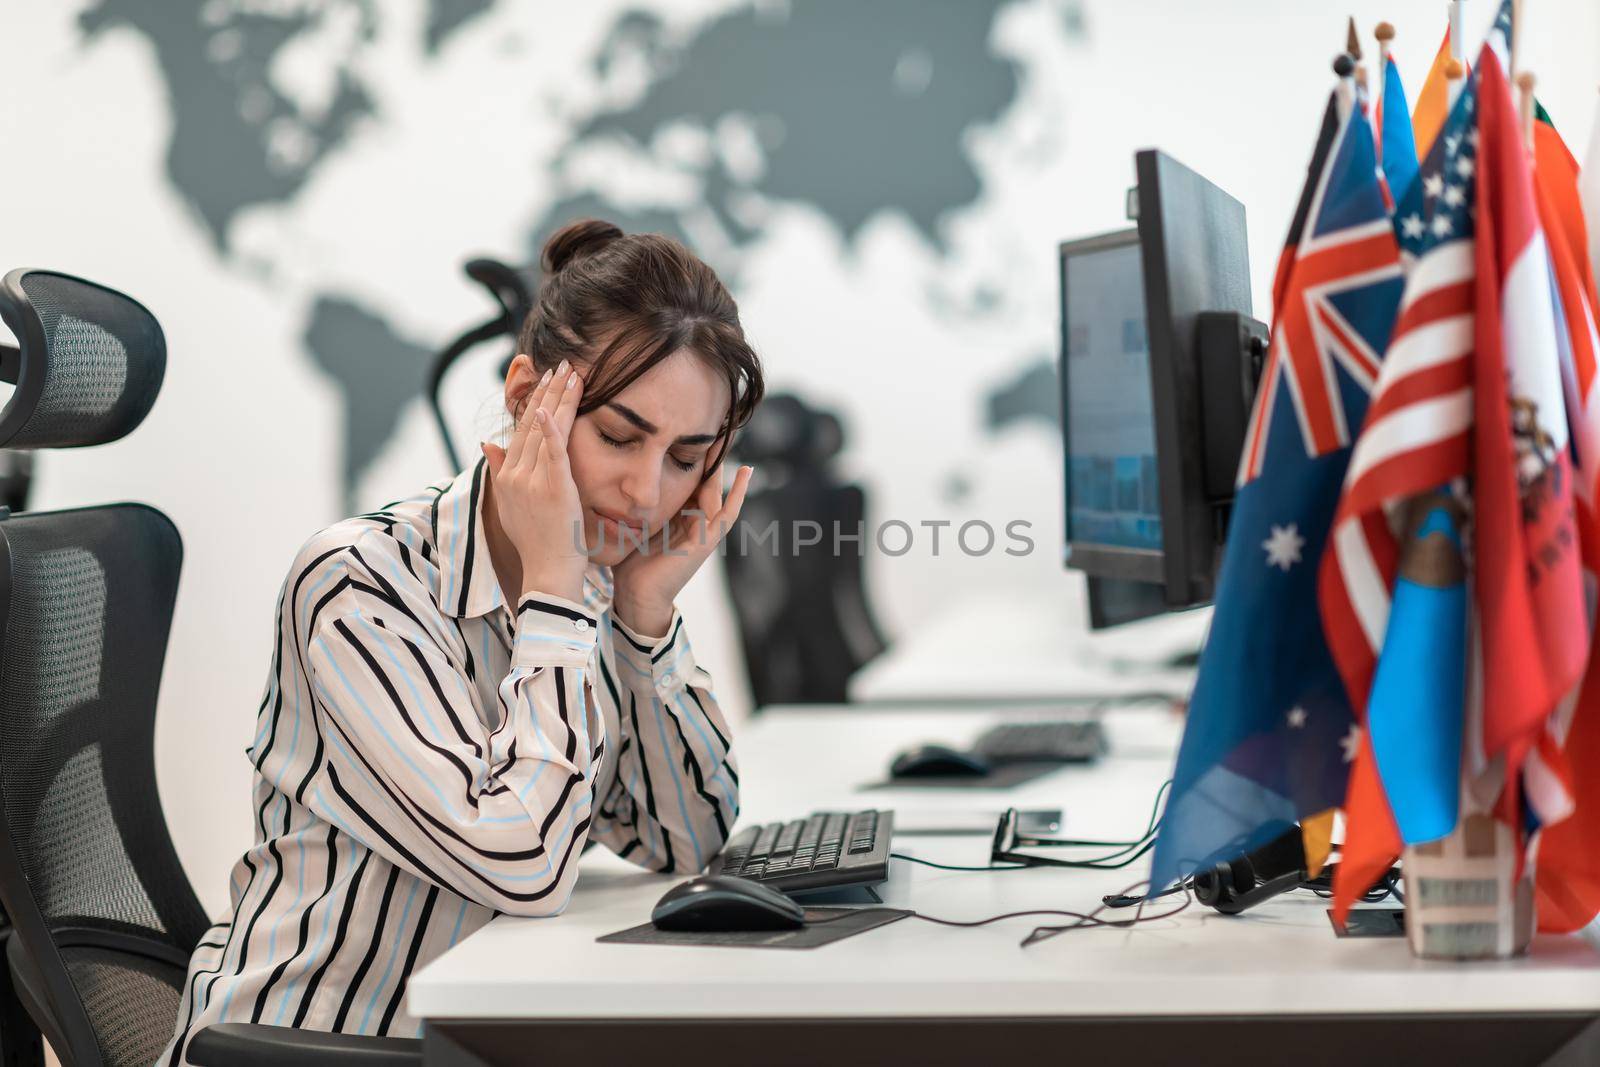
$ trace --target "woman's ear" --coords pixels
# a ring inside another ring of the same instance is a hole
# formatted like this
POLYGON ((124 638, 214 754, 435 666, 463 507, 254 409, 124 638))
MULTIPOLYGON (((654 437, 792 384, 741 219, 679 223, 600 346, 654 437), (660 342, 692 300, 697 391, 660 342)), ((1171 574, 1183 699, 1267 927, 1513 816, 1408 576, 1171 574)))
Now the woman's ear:
POLYGON ((505 403, 507 411, 515 417, 519 417, 523 406, 531 396, 537 382, 537 376, 532 358, 528 353, 518 353, 513 359, 508 370, 505 385, 505 403))

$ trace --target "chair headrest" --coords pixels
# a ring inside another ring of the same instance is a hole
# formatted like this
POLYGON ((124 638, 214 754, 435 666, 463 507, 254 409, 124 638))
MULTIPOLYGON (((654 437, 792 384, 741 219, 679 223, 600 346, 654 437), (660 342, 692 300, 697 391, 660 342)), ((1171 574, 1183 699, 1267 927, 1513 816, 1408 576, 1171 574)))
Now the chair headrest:
POLYGON ((801 467, 821 467, 833 460, 842 450, 845 442, 842 424, 834 413, 811 406, 795 393, 776 393, 767 395, 755 414, 742 430, 731 451, 739 461, 770 465, 776 463, 801 467))
POLYGON ((166 359, 165 337, 157 321, 144 306, 124 294, 78 277, 45 270, 17 269, 0 278, 0 315, 19 342, 16 350, 0 345, 0 379, 15 382, 16 390, 0 412, 0 447, 11 449, 84 447, 117 440, 138 427, 153 406, 163 381, 166 359))

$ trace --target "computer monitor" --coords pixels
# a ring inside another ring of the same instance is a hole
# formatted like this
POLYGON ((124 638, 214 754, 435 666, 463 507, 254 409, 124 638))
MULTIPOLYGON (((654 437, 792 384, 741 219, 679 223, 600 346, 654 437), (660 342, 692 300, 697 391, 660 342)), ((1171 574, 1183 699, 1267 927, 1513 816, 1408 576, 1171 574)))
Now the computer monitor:
POLYGON ((1091 626, 1099 627, 1210 602, 1246 423, 1266 344, 1266 326, 1251 319, 1244 207, 1205 179, 1157 150, 1137 154, 1136 227, 1063 243, 1060 248, 1062 430, 1064 446, 1065 562, 1089 576, 1091 626))

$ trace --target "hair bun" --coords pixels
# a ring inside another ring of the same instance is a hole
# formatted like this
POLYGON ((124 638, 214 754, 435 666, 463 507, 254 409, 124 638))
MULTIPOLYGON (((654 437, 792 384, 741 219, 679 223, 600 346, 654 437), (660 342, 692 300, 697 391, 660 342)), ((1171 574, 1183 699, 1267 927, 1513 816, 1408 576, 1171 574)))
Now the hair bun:
POLYGON ((549 274, 559 271, 575 260, 594 255, 612 242, 624 236, 624 232, 616 225, 602 220, 590 218, 572 222, 554 233, 545 244, 542 257, 544 270, 549 274))

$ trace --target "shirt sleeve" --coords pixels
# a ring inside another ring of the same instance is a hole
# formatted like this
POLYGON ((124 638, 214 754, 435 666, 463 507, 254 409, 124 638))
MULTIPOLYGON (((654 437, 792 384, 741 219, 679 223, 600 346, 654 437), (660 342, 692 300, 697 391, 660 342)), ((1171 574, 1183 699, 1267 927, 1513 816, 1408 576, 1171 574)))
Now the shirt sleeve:
POLYGON ((599 729, 586 712, 584 681, 599 622, 585 607, 554 595, 527 595, 519 602, 510 667, 499 687, 499 726, 487 728, 475 709, 475 687, 446 646, 447 622, 428 615, 422 601, 358 566, 349 566, 339 593, 321 603, 304 653, 325 752, 308 799, 316 812, 399 867, 499 912, 541 916, 563 911, 577 877, 578 860, 591 825, 599 729))
POLYGON ((739 811, 739 782, 728 723, 712 691, 712 677, 695 662, 681 614, 675 605, 666 633, 658 638, 641 635, 610 613, 618 672, 620 733, 616 781, 597 814, 593 835, 620 855, 650 869, 675 872, 698 872, 721 850, 739 811))

